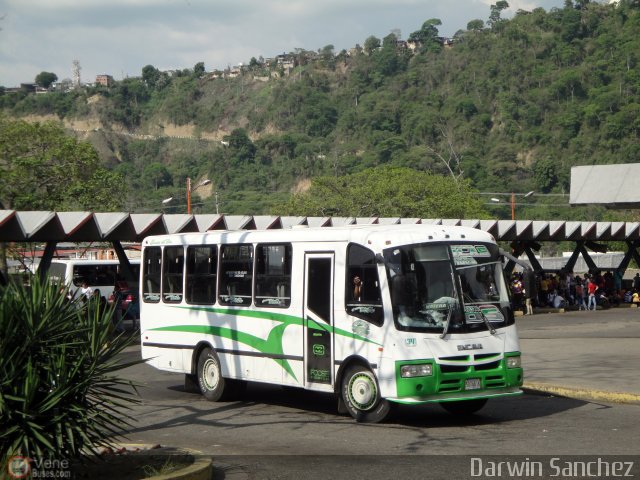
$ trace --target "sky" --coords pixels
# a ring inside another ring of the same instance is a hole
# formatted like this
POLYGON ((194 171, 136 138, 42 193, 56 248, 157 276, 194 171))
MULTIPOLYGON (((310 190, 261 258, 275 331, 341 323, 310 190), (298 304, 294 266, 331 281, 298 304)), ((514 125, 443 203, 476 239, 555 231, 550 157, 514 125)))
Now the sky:
MULTIPOLYGON (((488 20, 492 0, 0 0, 0 86, 11 87, 34 81, 37 74, 43 71, 56 73, 59 79, 72 78, 73 60, 79 60, 82 82, 93 82, 97 74, 110 74, 117 80, 132 76, 140 76, 143 66, 152 65, 161 70, 192 68, 197 62, 204 62, 207 71, 248 63, 251 57, 270 57, 299 48, 315 50, 332 44, 337 52, 363 43, 366 38, 373 35, 381 39, 394 30, 399 30, 404 40, 425 21, 435 17, 442 21, 439 31, 442 36, 451 36, 473 19, 488 20)), ((563 0, 508 0, 510 8, 503 13, 503 19, 512 16, 518 9, 529 10, 540 7, 546 10, 563 6, 563 0)))

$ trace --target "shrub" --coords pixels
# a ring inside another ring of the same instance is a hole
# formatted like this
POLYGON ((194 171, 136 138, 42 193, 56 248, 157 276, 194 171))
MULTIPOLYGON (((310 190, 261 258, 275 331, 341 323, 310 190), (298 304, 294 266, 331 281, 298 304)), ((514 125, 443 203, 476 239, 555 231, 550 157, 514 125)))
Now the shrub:
POLYGON ((133 340, 124 336, 114 336, 111 323, 111 310, 97 308, 97 303, 66 299, 66 290, 48 281, 40 282, 35 280, 30 288, 12 283, 0 290, 0 355, 3 365, 0 375, 0 458, 18 454, 32 458, 50 458, 63 459, 77 457, 84 453, 95 452, 98 447, 112 446, 115 435, 122 433, 133 419, 125 411, 138 401, 134 384, 113 374, 118 371, 141 361, 125 363, 117 356, 133 340))

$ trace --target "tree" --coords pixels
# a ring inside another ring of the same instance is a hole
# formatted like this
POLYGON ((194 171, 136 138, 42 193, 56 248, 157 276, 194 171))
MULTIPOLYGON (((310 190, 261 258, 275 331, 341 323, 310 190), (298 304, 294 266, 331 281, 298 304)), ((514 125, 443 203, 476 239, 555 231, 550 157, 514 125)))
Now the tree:
POLYGON ((196 78, 198 78, 204 75, 205 73, 205 66, 204 62, 199 62, 195 64, 193 69, 193 73, 196 78))
POLYGON ((500 0, 495 3, 497 4, 492 4, 490 8, 490 14, 488 24, 492 27, 490 28, 495 28, 501 21, 501 12, 509 7, 508 2, 504 0, 500 0))
POLYGON ((157 191, 160 186, 170 185, 172 182, 172 177, 170 173, 167 169, 163 164, 157 162, 153 162, 144 167, 144 171, 143 176, 157 191))
POLYGON ((484 27, 484 21, 480 19, 475 19, 468 22, 467 27, 466 27, 468 31, 481 31, 484 27))
POLYGON ((282 205, 280 209, 284 215, 327 216, 344 216, 365 217, 370 216, 436 218, 475 218, 487 216, 482 203, 466 181, 456 182, 453 178, 397 167, 383 166, 342 177, 320 177, 312 179, 310 188, 305 192, 293 195, 287 204, 282 205))
POLYGON ((442 24, 441 20, 436 18, 432 18, 424 22, 420 30, 414 32, 409 36, 409 40, 415 42, 422 44, 424 46, 428 46, 431 42, 436 41, 439 34, 437 26, 441 26, 442 24))
POLYGON ((142 79, 149 87, 154 88, 162 73, 152 65, 146 65, 142 70, 142 79))
POLYGON ((35 77, 35 83, 44 88, 49 88, 52 84, 58 80, 57 74, 50 72, 46 72, 44 71, 40 73, 35 77))
POLYGON ((228 142, 229 146, 227 151, 236 165, 248 162, 253 161, 255 156, 256 148, 247 134, 246 130, 240 128, 235 129, 228 135, 223 138, 224 141, 228 142))
POLYGON ((557 164, 551 158, 547 157, 546 158, 538 159, 534 165, 534 177, 537 190, 541 191, 544 193, 549 193, 558 183, 557 164))
POLYGON ((370 55, 375 51, 381 46, 381 40, 374 36, 370 36, 365 40, 364 45, 364 52, 368 55, 370 55))
POLYGON ((35 123, 31 124, 21 120, 10 120, 0 116, 0 208, 30 210, 87 210, 104 211, 117 210, 121 205, 124 181, 121 176, 105 169, 100 164, 97 152, 89 143, 79 142, 74 138, 66 135, 61 124, 54 122, 35 123))

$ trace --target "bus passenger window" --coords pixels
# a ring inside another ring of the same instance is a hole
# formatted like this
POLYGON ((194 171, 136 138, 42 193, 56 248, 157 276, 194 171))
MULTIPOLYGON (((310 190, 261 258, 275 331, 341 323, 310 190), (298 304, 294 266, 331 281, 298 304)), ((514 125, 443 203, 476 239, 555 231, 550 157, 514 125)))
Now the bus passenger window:
POLYGON ((220 259, 220 273, 218 299, 220 304, 225 305, 234 305, 243 306, 250 305, 252 301, 253 257, 253 245, 249 244, 240 244, 236 245, 223 245, 220 250, 221 254, 220 259))
POLYGON ((378 271, 374 253, 368 249, 356 244, 350 244, 347 253, 347 271, 345 301, 346 310, 348 314, 368 321, 376 325, 381 326, 384 320, 378 271))
POLYGON ((162 253, 160 247, 149 247, 144 250, 143 267, 143 278, 142 293, 143 301, 147 303, 156 303, 160 301, 161 264, 161 259, 162 253))
POLYGON ((214 304, 216 300, 217 266, 217 246, 190 246, 187 250, 186 283, 186 302, 192 304, 214 304))
POLYGON ((163 259, 163 276, 162 291, 163 301, 167 303, 181 303, 183 294, 183 286, 184 250, 182 246, 176 247, 165 247, 163 259))
POLYGON ((256 251, 255 305, 258 307, 276 307, 287 308, 291 303, 291 268, 292 246, 288 244, 262 244, 257 246, 256 251))

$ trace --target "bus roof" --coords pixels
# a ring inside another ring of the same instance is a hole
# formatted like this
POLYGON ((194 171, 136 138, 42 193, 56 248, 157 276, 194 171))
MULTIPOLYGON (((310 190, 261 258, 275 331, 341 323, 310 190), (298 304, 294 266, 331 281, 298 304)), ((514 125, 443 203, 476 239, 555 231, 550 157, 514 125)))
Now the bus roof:
POLYGON ((327 228, 321 227, 295 227, 288 229, 220 231, 216 230, 203 233, 189 233, 152 236, 145 238, 142 243, 142 247, 166 245, 188 245, 216 243, 273 243, 322 242, 354 242, 382 249, 392 246, 414 243, 435 242, 463 242, 467 241, 495 243, 494 237, 490 234, 481 230, 468 227, 418 224, 416 225, 359 225, 327 228))

